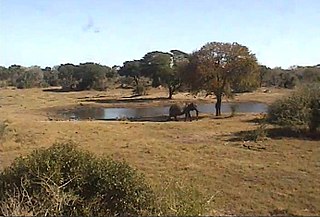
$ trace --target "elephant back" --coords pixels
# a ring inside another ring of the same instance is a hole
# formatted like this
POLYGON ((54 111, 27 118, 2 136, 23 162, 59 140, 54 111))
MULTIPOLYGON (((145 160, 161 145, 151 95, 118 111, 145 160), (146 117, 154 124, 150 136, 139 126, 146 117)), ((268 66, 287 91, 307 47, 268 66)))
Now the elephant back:
POLYGON ((172 116, 180 115, 182 111, 180 106, 177 104, 173 104, 175 105, 171 105, 169 109, 169 115, 172 116))

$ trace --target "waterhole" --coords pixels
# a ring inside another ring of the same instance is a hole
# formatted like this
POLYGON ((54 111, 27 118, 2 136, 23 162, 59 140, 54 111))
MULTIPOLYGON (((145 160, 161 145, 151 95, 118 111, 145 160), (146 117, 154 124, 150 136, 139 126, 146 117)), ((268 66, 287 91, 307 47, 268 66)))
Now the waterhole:
MULTIPOLYGON (((84 107, 62 113, 66 118, 78 120, 94 119, 99 120, 126 120, 124 119, 133 120, 137 120, 164 121, 168 119, 169 109, 170 106, 156 106, 152 107, 125 108, 88 108, 84 107)), ((229 113, 234 109, 236 113, 263 113, 267 111, 267 105, 262 103, 248 102, 243 102, 239 103, 222 103, 221 112, 224 113, 229 113)), ((198 106, 199 113, 214 114, 215 112, 215 103, 203 103, 201 104, 197 104, 198 106)), ((195 115, 192 112, 191 115, 195 115)))

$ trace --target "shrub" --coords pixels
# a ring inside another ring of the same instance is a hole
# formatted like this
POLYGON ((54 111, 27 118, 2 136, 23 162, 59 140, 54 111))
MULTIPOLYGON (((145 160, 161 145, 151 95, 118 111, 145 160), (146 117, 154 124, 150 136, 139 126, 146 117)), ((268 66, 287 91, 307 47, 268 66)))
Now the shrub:
POLYGON ((251 131, 245 132, 241 135, 243 140, 246 141, 252 141, 256 142, 265 140, 267 137, 267 129, 266 131, 267 125, 264 123, 262 123, 258 125, 258 126, 255 130, 251 131))
POLYGON ((234 104, 232 104, 230 105, 231 115, 230 114, 231 117, 235 116, 236 113, 238 108, 238 105, 234 104))
POLYGON ((196 216, 203 215, 207 210, 214 196, 208 197, 210 196, 205 195, 186 182, 179 182, 172 180, 168 180, 159 187, 160 190, 157 191, 157 205, 159 209, 158 215, 177 216, 196 216))
POLYGON ((147 94, 147 90, 146 86, 142 84, 139 84, 135 86, 133 92, 134 94, 141 95, 145 95, 147 94))
POLYGON ((109 158, 97 158, 87 152, 78 150, 75 145, 69 144, 58 144, 46 149, 42 149, 36 150, 26 157, 17 158, 12 165, 4 170, 0 175, 0 202, 7 207, 10 207, 7 202, 13 199, 17 193, 24 196, 21 201, 24 205, 23 209, 36 215, 65 215, 69 216, 74 215, 136 215, 151 214, 153 209, 154 194, 149 185, 145 183, 144 177, 125 163, 115 161, 109 158))
POLYGON ((293 128, 304 127, 308 127, 312 131, 316 130, 317 127, 319 127, 320 123, 319 119, 320 115, 319 108, 320 110, 320 85, 315 84, 313 85, 309 85, 301 88, 296 91, 288 97, 277 101, 270 106, 269 107, 267 120, 271 123, 277 124, 283 126, 293 128))
POLYGON ((8 121, 6 120, 4 121, 0 121, 0 141, 3 139, 6 132, 6 130, 8 126, 8 121))

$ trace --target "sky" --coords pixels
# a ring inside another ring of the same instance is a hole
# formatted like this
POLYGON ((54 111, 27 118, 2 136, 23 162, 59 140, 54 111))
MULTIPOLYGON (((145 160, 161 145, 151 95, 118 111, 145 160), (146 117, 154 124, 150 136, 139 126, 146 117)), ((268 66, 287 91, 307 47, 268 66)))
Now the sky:
POLYGON ((149 52, 154 51, 168 51, 176 49, 189 53, 199 49, 208 42, 237 42, 249 48, 252 53, 256 54, 259 63, 272 68, 277 67, 287 68, 294 65, 306 66, 320 64, 320 0, 168 0, 0 0, 0 65, 7 67, 13 64, 28 66, 37 65, 43 67, 69 63, 77 64, 87 62, 94 62, 109 66, 122 65, 124 61, 139 59, 149 52))

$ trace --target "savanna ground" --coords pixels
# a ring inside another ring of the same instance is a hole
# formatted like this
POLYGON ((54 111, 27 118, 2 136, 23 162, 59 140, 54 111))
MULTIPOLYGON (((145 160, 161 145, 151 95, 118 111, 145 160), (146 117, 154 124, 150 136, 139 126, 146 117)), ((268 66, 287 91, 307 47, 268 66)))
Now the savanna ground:
MULTIPOLYGON (((141 97, 144 99, 130 98, 132 90, 116 89, 101 92, 95 91, 69 92, 42 91, 44 89, 32 89, 22 90, 8 88, 0 90, 0 120, 8 120, 8 126, 0 146, 0 169, 9 166, 17 156, 24 155, 39 147, 48 147, 56 142, 72 141, 79 144, 80 148, 90 151, 99 155, 110 155, 114 158, 127 161, 131 166, 144 173, 150 184, 161 189, 167 187, 163 183, 168 180, 175 180, 187 183, 211 199, 207 213, 211 215, 236 214, 249 215, 255 214, 264 215, 275 214, 320 215, 320 144, 319 139, 312 139, 303 135, 285 134, 275 130, 273 126, 268 126, 269 137, 262 141, 256 142, 243 140, 239 136, 239 132, 256 130, 257 126, 256 120, 260 118, 262 114, 236 114, 233 118, 226 114, 221 118, 202 114, 200 121, 185 122, 181 121, 163 122, 93 121, 73 121, 63 120, 55 112, 61 109, 69 109, 80 106, 119 107, 148 106, 190 101, 215 101, 212 97, 194 97, 190 94, 180 93, 175 95, 173 100, 160 99, 167 96, 165 90, 153 89, 148 96, 141 97)), ((273 89, 266 93, 261 90, 252 93, 238 94, 233 101, 255 101, 269 103, 288 94, 291 91, 280 89, 273 89)))

